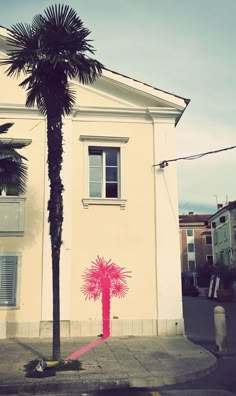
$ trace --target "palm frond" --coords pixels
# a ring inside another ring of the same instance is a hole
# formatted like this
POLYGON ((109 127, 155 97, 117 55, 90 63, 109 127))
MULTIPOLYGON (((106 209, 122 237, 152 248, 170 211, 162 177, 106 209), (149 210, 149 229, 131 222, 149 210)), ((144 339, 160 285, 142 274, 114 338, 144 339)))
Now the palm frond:
POLYGON ((3 190, 7 191, 8 189, 12 189, 17 190, 19 194, 23 194, 26 192, 27 176, 27 166, 21 161, 15 161, 14 159, 10 158, 1 158, 0 161, 0 188, 3 190))
POLYGON ((16 24, 12 27, 8 43, 10 46, 7 59, 0 61, 0 64, 8 65, 7 76, 19 76, 22 72, 27 77, 19 84, 22 88, 26 89, 27 93, 26 105, 30 107, 37 105, 40 112, 45 115, 52 111, 52 104, 54 107, 54 111, 63 115, 70 113, 75 102, 75 94, 69 85, 68 80, 78 76, 79 80, 82 84, 89 84, 94 82, 97 77, 101 75, 103 66, 100 62, 87 56, 87 53, 93 54, 94 50, 90 40, 88 38, 90 31, 86 28, 75 10, 66 5, 61 4, 48 7, 45 11, 44 15, 37 15, 34 17, 31 25, 20 23, 16 24))
POLYGON ((15 124, 13 123, 5 123, 1 125, 0 126, 0 134, 7 133, 7 132, 9 129, 10 128, 15 124))

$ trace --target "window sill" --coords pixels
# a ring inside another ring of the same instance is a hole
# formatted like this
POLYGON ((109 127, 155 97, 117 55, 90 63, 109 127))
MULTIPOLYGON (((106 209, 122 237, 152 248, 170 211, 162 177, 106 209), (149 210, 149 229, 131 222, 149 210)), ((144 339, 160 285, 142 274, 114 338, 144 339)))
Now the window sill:
POLYGON ((19 310, 20 308, 20 306, 18 305, 10 306, 12 305, 0 305, 0 311, 5 310, 19 310))
POLYGON ((99 198, 89 198, 85 199, 82 199, 82 202, 85 209, 88 209, 88 206, 91 205, 101 205, 116 206, 120 206, 120 209, 125 209, 127 200, 121 199, 113 199, 105 198, 107 199, 99 198))

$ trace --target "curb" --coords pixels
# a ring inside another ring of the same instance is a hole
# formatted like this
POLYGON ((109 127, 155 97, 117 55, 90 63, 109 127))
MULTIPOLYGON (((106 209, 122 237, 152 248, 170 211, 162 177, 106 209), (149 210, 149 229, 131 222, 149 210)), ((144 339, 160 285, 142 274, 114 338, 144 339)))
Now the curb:
POLYGON ((174 385, 179 383, 183 383, 204 377, 214 371, 218 364, 217 360, 213 355, 209 353, 214 363, 209 366, 194 372, 178 374, 168 374, 164 371, 162 376, 158 371, 149 376, 136 376, 119 374, 115 377, 111 378, 109 374, 97 377, 99 376, 96 374, 89 374, 87 378, 83 378, 79 375, 76 379, 67 377, 75 375, 68 372, 66 374, 62 372, 58 372, 55 381, 51 381, 47 378, 35 379, 34 382, 25 382, 2 384, 0 386, 0 395, 34 394, 37 395, 54 393, 59 395, 62 394, 78 394, 78 392, 88 392, 102 390, 132 388, 149 388, 160 387, 168 385, 174 385))

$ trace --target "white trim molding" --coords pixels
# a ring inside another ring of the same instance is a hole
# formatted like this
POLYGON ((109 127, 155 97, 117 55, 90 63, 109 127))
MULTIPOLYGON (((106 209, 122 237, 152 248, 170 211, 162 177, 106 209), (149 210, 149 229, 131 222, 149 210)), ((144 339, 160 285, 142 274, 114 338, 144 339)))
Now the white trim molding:
POLYGON ((82 198, 83 207, 87 209, 89 205, 99 205, 116 206, 120 206, 120 209, 125 209, 127 200, 125 199, 113 199, 105 198, 107 199, 101 198, 84 198, 83 200, 82 198))
POLYGON ((129 140, 129 138, 127 137, 106 136, 80 135, 80 139, 81 141, 96 142, 105 143, 103 142, 120 143, 127 143, 129 140))
POLYGON ((0 138, 0 147, 3 146, 3 147, 6 146, 10 145, 12 147, 17 149, 22 148, 31 144, 32 143, 32 139, 26 139, 8 138, 0 138))

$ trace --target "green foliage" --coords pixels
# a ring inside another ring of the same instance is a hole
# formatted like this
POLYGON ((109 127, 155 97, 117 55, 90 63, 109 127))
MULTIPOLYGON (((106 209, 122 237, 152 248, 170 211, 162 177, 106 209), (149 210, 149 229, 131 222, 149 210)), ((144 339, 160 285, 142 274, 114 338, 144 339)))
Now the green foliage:
POLYGON ((60 360, 56 366, 55 367, 56 371, 78 371, 82 369, 82 365, 80 361, 76 360, 67 360, 69 361, 60 360))

